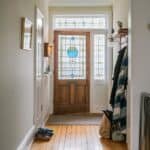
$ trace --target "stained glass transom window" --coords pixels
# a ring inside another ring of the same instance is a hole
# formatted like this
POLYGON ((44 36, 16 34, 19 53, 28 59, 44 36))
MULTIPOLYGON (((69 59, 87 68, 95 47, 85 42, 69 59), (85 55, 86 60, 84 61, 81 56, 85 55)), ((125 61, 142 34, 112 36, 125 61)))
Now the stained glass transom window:
POLYGON ((58 79, 64 80, 67 79, 86 79, 86 36, 82 35, 59 35, 58 40, 58 79))
POLYGON ((105 50, 106 42, 106 38, 104 34, 95 34, 94 37, 94 79, 97 80, 105 80, 105 50))
POLYGON ((102 16, 55 16, 54 23, 54 28, 57 28, 62 29, 60 28, 68 29, 66 28, 71 29, 77 28, 80 29, 104 29, 108 28, 106 26, 106 17, 102 16))

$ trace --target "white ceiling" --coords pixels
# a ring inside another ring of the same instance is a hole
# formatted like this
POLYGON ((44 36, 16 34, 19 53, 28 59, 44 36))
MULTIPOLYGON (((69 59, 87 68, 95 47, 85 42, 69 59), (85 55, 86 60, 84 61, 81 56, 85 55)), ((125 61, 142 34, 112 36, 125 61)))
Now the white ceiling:
POLYGON ((49 6, 108 6, 112 5, 112 0, 49 0, 49 6))

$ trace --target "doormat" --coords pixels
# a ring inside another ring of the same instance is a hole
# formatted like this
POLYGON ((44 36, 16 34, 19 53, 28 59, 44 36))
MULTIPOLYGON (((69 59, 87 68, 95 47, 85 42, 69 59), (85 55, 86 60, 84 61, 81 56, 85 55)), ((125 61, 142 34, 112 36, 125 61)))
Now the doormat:
POLYGON ((100 125, 100 121, 101 121, 102 114, 66 114, 64 115, 50 115, 50 116, 47 122, 47 125, 100 125))

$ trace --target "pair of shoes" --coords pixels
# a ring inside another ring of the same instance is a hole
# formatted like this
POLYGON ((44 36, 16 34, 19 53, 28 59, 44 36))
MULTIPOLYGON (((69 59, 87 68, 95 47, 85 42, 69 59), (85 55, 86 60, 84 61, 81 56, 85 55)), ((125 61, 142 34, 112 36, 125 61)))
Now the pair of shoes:
POLYGON ((35 135, 35 139, 37 140, 46 141, 50 140, 50 139, 53 135, 53 133, 54 135, 53 130, 51 130, 43 128, 39 128, 36 134, 35 135))
POLYGON ((50 136, 46 135, 41 135, 43 134, 36 133, 35 138, 36 140, 43 141, 49 141, 50 140, 50 136))
POLYGON ((38 133, 46 135, 51 136, 54 134, 53 130, 52 130, 45 128, 39 128, 38 131, 38 133))

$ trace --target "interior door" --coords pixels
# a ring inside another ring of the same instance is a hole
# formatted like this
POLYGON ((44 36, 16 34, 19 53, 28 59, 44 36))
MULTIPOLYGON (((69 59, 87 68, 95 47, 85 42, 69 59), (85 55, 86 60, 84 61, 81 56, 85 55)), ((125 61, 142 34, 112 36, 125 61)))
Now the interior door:
POLYGON ((44 35, 43 37, 44 25, 44 18, 40 10, 37 7, 36 11, 36 15, 35 30, 35 89, 34 93, 35 94, 34 107, 34 124, 38 124, 39 123, 42 116, 43 107, 42 100, 43 95, 42 94, 42 83, 43 67, 43 41, 44 35))
POLYGON ((55 31, 54 35, 55 37, 54 43, 55 47, 54 60, 55 64, 54 75, 54 113, 56 114, 69 113, 73 113, 88 112, 89 110, 89 103, 90 75, 90 33, 88 32, 59 31, 55 31))

